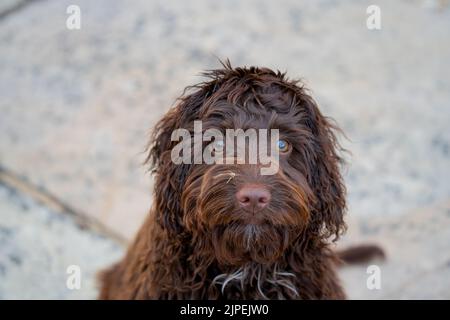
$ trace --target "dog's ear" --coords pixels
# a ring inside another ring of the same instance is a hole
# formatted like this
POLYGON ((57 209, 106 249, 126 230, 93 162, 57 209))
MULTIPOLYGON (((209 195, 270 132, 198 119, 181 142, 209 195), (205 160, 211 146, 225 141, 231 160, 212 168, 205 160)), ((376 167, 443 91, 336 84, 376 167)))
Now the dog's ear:
POLYGON ((346 191, 340 171, 340 167, 343 161, 339 154, 342 150, 336 138, 335 132, 340 130, 331 120, 322 115, 315 102, 309 95, 302 95, 301 99, 302 103, 302 107, 306 110, 306 118, 304 123, 312 133, 313 136, 311 158, 309 161, 308 179, 316 198, 313 211, 311 215, 311 227, 319 234, 323 237, 328 238, 334 236, 334 240, 338 239, 341 233, 345 231, 344 214, 346 210, 346 191))
POLYGON ((170 140, 175 129, 188 128, 198 116, 199 111, 206 97, 206 90, 198 90, 190 95, 180 98, 177 105, 166 113, 164 117, 157 123, 153 131, 148 148, 148 154, 146 163, 150 165, 150 169, 155 175, 155 182, 154 207, 157 221, 162 228, 173 234, 180 234, 183 229, 182 222, 181 195, 185 180, 191 168, 191 164, 181 164, 177 165, 172 162, 171 155, 171 150, 179 142, 170 140))

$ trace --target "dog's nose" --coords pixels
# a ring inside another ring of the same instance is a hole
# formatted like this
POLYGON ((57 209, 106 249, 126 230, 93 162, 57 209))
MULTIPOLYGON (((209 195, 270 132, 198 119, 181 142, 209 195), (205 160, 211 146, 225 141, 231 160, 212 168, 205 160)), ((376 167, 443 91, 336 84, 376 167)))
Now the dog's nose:
POLYGON ((261 210, 269 204, 271 197, 269 190, 263 186, 257 185, 245 185, 240 188, 236 195, 237 200, 240 206, 243 208, 254 211, 261 210))

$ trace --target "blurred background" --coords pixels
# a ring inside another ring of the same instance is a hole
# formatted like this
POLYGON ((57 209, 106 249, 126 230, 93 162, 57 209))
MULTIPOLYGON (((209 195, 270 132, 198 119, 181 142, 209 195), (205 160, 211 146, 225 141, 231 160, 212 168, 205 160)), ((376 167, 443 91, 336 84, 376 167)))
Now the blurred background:
POLYGON ((156 121, 171 107, 185 86, 201 81, 201 70, 219 67, 218 58, 229 58, 234 66, 257 65, 286 71, 290 77, 303 79, 325 114, 335 119, 348 136, 340 141, 351 152, 344 172, 348 190, 348 232, 339 245, 343 247, 364 242, 377 242, 387 251, 388 261, 378 264, 381 271, 381 290, 368 290, 366 266, 344 268, 339 270, 350 299, 450 299, 450 9, 448 1, 402 0, 393 1, 333 0, 305 1, 238 1, 58 0, 1 0, 0 5, 0 299, 92 299, 97 295, 95 273, 120 257, 151 206, 152 178, 142 165, 148 135, 156 121), (381 13, 381 30, 368 30, 366 8, 372 4, 379 6, 381 13), (66 284, 69 265, 78 265, 82 273, 81 289, 71 291, 66 284), (69 5, 77 5, 81 13, 81 29, 70 30, 66 25, 69 5))

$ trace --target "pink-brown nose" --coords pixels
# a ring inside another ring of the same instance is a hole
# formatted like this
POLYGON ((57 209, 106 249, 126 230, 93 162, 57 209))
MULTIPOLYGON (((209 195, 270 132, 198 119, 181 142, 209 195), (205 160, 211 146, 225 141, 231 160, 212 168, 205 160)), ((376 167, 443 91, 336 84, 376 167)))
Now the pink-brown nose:
POLYGON ((240 188, 236 195, 237 200, 240 206, 246 210, 257 211, 262 209, 268 205, 271 199, 271 195, 268 189, 263 186, 259 185, 252 185, 248 184, 240 188))

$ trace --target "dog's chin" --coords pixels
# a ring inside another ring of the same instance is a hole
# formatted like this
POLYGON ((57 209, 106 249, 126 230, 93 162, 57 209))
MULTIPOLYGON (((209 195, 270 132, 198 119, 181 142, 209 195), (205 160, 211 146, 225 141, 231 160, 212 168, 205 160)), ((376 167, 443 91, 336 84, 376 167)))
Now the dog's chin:
POLYGON ((273 226, 266 222, 253 219, 248 219, 244 221, 233 222, 215 227, 212 232, 213 244, 217 260, 220 264, 232 266, 241 266, 250 263, 270 264, 276 262, 284 252, 289 245, 290 237, 290 233, 286 227, 280 226, 273 226))

